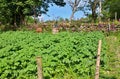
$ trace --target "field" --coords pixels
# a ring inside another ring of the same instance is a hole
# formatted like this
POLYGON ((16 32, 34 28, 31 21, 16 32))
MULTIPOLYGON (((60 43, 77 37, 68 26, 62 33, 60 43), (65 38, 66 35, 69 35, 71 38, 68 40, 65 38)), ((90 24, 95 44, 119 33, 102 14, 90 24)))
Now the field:
MULTIPOLYGON (((7 32, 0 33, 0 79, 37 79, 37 70, 36 59, 37 55, 42 57, 43 65, 43 74, 45 79, 94 79, 95 71, 96 59, 98 43, 99 39, 103 40, 102 41, 101 61, 100 74, 100 79, 116 79, 120 76, 119 75, 115 75, 116 73, 119 74, 120 72, 118 71, 115 72, 114 75, 111 75, 114 70, 112 69, 116 63, 112 65, 110 65, 114 59, 110 58, 116 56, 112 55, 108 49, 111 49, 109 44, 107 43, 110 43, 110 36, 106 37, 104 33, 96 31, 94 32, 72 32, 74 33, 66 32, 61 32, 57 34, 47 33, 37 33, 30 31, 15 31, 17 32, 11 31, 9 31, 7 32)), ((120 41, 118 37, 118 43, 120 41)), ((116 67, 116 70, 118 70, 118 67, 116 67)), ((118 61, 117 64, 119 65, 118 61)))

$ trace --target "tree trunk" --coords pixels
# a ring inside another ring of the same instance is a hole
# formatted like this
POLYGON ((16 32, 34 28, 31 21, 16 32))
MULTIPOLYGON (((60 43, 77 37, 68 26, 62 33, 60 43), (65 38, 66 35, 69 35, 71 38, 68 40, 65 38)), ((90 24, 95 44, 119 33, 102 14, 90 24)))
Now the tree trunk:
POLYGON ((15 13, 14 18, 14 28, 16 28, 17 27, 16 18, 17 17, 15 13))
POLYGON ((92 17, 94 22, 96 22, 96 18, 97 18, 96 14, 96 10, 94 9, 92 9, 92 17))
POLYGON ((25 25, 25 17, 21 12, 20 17, 20 25, 25 25))
POLYGON ((72 11, 72 13, 70 17, 70 20, 71 22, 74 17, 75 11, 72 11))
POLYGON ((91 5, 92 13, 92 18, 95 23, 97 18, 96 10, 98 2, 98 0, 94 0, 94 2, 91 1, 90 3, 93 5, 91 5))

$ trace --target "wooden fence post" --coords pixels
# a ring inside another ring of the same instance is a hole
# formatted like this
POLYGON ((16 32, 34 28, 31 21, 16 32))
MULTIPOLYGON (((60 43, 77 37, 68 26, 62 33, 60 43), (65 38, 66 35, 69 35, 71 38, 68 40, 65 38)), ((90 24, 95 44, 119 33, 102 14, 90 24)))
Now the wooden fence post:
POLYGON ((100 65, 100 58, 101 46, 102 42, 103 41, 99 40, 98 50, 96 63, 96 70, 95 75, 95 79, 99 79, 99 75, 100 65))
POLYGON ((36 59, 37 65, 37 69, 38 79, 43 79, 42 66, 42 57, 37 57, 36 59))

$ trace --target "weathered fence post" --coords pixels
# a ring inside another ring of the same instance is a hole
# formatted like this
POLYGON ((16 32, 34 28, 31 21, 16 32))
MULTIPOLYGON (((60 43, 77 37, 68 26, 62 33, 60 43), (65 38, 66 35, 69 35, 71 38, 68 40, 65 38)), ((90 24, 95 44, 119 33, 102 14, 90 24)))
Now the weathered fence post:
POLYGON ((42 66, 42 57, 37 57, 36 59, 37 65, 37 69, 38 79, 43 79, 42 66))
POLYGON ((99 75, 100 65, 100 58, 101 46, 102 42, 103 41, 99 40, 98 50, 97 57, 96 66, 95 79, 99 79, 99 75))

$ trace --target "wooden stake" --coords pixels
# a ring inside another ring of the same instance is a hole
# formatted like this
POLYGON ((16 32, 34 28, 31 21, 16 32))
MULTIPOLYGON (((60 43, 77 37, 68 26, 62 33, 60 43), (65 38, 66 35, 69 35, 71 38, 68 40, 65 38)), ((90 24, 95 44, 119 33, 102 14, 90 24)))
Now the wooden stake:
POLYGON ((99 75, 100 63, 100 58, 101 46, 102 43, 101 40, 99 40, 98 51, 96 64, 96 70, 95 75, 95 79, 99 79, 99 75))
POLYGON ((37 57, 36 59, 37 65, 37 69, 38 79, 43 79, 42 66, 42 58, 41 57, 37 57))

